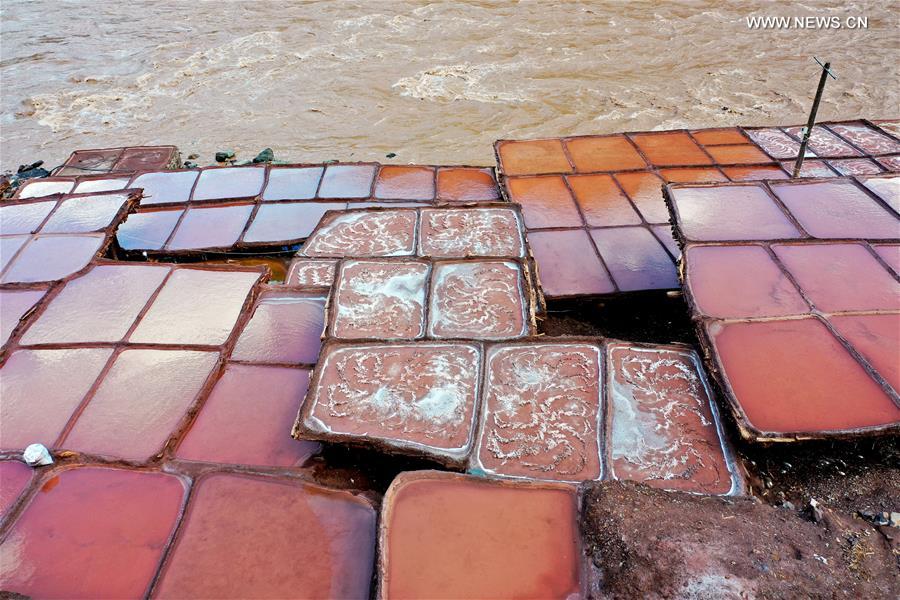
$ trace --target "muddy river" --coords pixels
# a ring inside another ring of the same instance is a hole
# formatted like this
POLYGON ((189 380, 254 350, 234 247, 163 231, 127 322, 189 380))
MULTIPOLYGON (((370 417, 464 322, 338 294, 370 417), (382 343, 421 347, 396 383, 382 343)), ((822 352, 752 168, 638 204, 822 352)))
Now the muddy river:
POLYGON ((900 116, 898 17, 887 2, 810 2, 786 4, 757 1, 727 2, 409 2, 189 1, 119 2, 100 0, 73 2, 4 0, 0 22, 0 72, 2 104, 0 162, 5 170, 41 158, 54 167, 74 148, 145 144, 175 144, 207 165, 217 149, 236 149, 239 160, 271 145, 278 159, 493 164, 493 139, 716 125, 794 123, 804 121, 818 74, 812 55, 832 61, 839 79, 829 82, 821 112, 823 118, 900 116), (748 17, 805 17, 787 27, 750 28, 748 17))

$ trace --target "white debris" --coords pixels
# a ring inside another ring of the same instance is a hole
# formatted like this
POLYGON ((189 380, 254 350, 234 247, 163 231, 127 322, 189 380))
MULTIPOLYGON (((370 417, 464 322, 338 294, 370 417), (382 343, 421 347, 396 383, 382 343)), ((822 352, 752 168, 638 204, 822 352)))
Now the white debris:
POLYGON ((24 451, 23 458, 28 465, 33 467, 38 466, 43 466, 53 464, 53 459, 45 446, 39 443, 29 445, 24 451))

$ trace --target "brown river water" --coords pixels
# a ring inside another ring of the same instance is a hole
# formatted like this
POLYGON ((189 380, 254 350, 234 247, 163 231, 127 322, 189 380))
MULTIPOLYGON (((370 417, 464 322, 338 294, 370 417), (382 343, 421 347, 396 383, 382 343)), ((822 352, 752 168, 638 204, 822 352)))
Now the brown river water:
POLYGON ((0 10, 0 165, 5 170, 38 158, 57 166, 74 148, 173 143, 208 165, 218 149, 235 149, 242 160, 271 145, 278 159, 307 162, 331 159, 399 162, 493 164, 492 141, 499 139, 686 127, 799 123, 805 121, 819 72, 812 55, 832 61, 838 80, 829 82, 820 112, 822 119, 899 117, 900 12, 896 1, 779 3, 759 1, 725 2, 567 2, 233 1, 75 2, 3 0, 0 10), (747 16, 782 16, 868 18, 868 29, 749 29, 747 16))

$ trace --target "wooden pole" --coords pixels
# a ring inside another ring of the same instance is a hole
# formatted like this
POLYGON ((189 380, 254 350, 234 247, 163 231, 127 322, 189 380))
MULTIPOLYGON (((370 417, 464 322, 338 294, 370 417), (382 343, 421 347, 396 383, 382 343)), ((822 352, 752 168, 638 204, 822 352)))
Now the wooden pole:
POLYGON ((818 86, 806 128, 804 130, 798 156, 794 168, 792 176, 794 178, 799 177, 809 139, 813 129, 818 109, 823 93, 825 85, 828 75, 835 79, 837 77, 830 72, 830 61, 822 64, 818 59, 814 57, 817 63, 822 66, 822 71, 818 86))

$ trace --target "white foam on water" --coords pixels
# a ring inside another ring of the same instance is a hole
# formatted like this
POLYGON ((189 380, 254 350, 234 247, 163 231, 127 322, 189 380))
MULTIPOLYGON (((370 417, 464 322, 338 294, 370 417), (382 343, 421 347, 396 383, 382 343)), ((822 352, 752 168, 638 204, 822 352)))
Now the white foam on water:
POLYGON ((79 85, 67 86, 61 91, 33 95, 30 99, 33 115, 40 124, 51 128, 54 133, 68 129, 88 130, 107 127, 125 127, 136 121, 145 122, 157 119, 151 112, 156 98, 169 100, 189 97, 196 89, 196 82, 203 81, 205 86, 214 87, 236 86, 246 90, 245 99, 250 99, 261 92, 245 87, 246 75, 250 69, 258 70, 267 63, 274 64, 284 58, 284 46, 281 33, 274 31, 259 31, 208 49, 197 51, 187 57, 151 64, 151 70, 134 78, 105 81, 105 91, 98 92, 91 86, 79 85))
POLYGON ((431 101, 448 101, 463 100, 493 104, 513 104, 533 101, 531 97, 521 91, 513 92, 492 88, 501 78, 496 74, 519 69, 519 65, 489 63, 477 65, 463 64, 441 65, 423 70, 413 76, 400 78, 391 87, 399 90, 400 95, 431 101))

